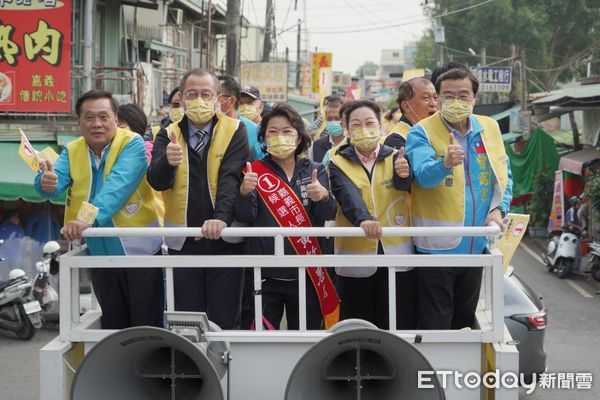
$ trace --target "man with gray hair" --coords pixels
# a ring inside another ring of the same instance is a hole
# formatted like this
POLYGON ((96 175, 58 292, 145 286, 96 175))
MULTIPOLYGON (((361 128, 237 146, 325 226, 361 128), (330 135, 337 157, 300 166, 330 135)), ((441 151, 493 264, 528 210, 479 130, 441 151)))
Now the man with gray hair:
POLYGON ((398 103, 402 116, 394 131, 390 132, 386 137, 384 144, 397 149, 404 146, 408 133, 413 125, 417 124, 423 119, 434 114, 437 110, 437 94, 434 86, 428 79, 420 77, 416 77, 402 83, 399 87, 398 103))
MULTIPOLYGON (((149 183, 154 189, 165 193, 165 213, 164 222, 166 227, 202 227, 203 238, 198 240, 190 237, 165 238, 170 254, 179 255, 230 255, 241 254, 241 244, 228 243, 219 234, 233 221, 233 205, 241 180, 240 171, 250 155, 245 125, 238 120, 216 112, 217 96, 219 92, 219 80, 213 73, 202 69, 195 69, 186 73, 181 80, 180 91, 186 114, 181 120, 161 129, 156 138, 147 177, 149 183)), ((241 269, 204 268, 200 269, 183 268, 175 271, 175 309, 181 311, 194 311, 207 312, 209 319, 224 329, 238 329, 240 324, 242 277, 241 269)))

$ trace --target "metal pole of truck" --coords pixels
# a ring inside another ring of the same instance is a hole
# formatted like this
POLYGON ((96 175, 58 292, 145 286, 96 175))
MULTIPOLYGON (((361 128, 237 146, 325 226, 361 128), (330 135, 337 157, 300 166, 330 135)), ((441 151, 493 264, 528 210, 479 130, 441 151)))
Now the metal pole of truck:
POLYGON ((84 27, 83 50, 83 75, 84 79, 83 84, 83 92, 86 92, 92 89, 92 67, 93 45, 93 24, 94 4, 94 0, 85 0, 84 19, 84 27))

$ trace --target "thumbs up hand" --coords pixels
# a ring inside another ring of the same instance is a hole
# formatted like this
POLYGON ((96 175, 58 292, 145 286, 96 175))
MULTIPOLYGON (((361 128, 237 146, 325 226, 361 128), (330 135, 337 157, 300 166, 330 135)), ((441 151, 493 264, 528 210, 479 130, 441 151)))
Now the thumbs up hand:
POLYGON ((166 155, 169 165, 174 166, 179 166, 183 159, 183 152, 181 147, 178 143, 177 136, 174 132, 169 132, 170 143, 166 146, 166 155))
POLYGON ((58 178, 54 171, 52 162, 48 160, 43 160, 40 165, 40 167, 44 172, 40 180, 40 184, 43 191, 47 193, 53 193, 56 189, 58 181, 58 178))
POLYGON ((253 191, 256 190, 258 175, 252 171, 252 167, 250 162, 246 162, 246 171, 241 185, 240 186, 240 193, 242 197, 245 197, 253 191))
POLYGON ((461 145, 456 142, 456 139, 452 133, 450 135, 450 140, 443 163, 446 168, 451 168, 459 165, 463 163, 464 157, 464 152, 461 145))
POLYGON ((405 148, 401 147, 399 151, 398 156, 396 160, 394 165, 396 174, 401 178, 408 178, 410 174, 410 168, 409 164, 407 160, 404 156, 405 152, 405 148))
POLYGON ((311 201, 318 202, 329 199, 329 194, 328 190, 323 187, 318 180, 318 173, 317 169, 312 170, 311 183, 306 186, 307 194, 311 201))

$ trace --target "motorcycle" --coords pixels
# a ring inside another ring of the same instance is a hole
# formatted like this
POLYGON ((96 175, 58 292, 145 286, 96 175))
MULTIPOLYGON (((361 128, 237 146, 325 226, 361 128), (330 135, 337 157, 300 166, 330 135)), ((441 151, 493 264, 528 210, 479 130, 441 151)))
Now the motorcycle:
POLYGON ((594 242, 589 244, 591 258, 590 263, 591 267, 590 271, 593 279, 600 283, 600 243, 594 242))
POLYGON ((58 302, 58 294, 52 286, 50 282, 50 275, 55 275, 58 271, 58 258, 60 249, 60 245, 54 241, 50 241, 45 244, 42 249, 43 255, 43 260, 36 263, 36 268, 38 272, 34 280, 33 287, 33 296, 40 303, 42 310, 46 314, 53 310, 58 302))
POLYGON ((543 255, 543 259, 550 273, 554 271, 559 278, 565 278, 572 270, 576 258, 577 248, 580 244, 579 238, 575 231, 571 228, 563 228, 561 235, 554 235, 552 236, 548 245, 546 253, 543 255))
MULTIPOLYGON (((34 299, 32 293, 32 284, 31 280, 22 269, 14 269, 9 272, 8 281, 0 281, 0 329, 10 331, 16 334, 19 339, 28 340, 34 336, 37 329, 41 328, 42 324, 40 313, 42 309, 39 301, 34 299)), ((0 241, 0 246, 3 242, 4 241, 0 241)))

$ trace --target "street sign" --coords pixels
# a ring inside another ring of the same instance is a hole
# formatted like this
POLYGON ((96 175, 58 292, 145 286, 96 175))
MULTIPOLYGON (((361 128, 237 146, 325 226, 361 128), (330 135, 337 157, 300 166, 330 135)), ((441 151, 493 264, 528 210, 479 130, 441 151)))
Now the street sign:
POLYGON ((312 93, 320 93, 319 87, 320 69, 323 68, 332 68, 332 53, 313 53, 312 58, 312 93))
POLYGON ((287 63, 267 62, 249 62, 241 64, 241 82, 242 86, 253 86, 258 88, 260 92, 262 101, 267 102, 287 102, 288 87, 287 84, 288 80, 287 63))
POLYGON ((479 92, 500 92, 507 93, 511 91, 512 71, 511 67, 477 67, 474 72, 480 84, 479 88, 479 92))
POLYGON ((71 106, 71 1, 0 1, 0 112, 70 112, 71 106))

